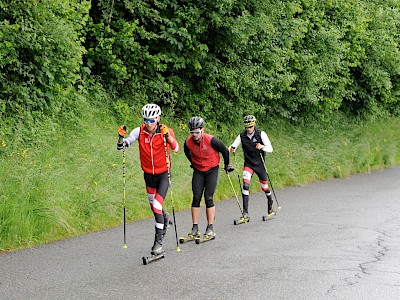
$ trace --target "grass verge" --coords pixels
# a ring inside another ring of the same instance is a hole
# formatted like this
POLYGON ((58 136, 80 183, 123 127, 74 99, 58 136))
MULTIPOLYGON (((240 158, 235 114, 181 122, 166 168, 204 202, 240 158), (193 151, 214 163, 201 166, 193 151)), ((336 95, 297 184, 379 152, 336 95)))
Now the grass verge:
MULTIPOLYGON (((4 155, 0 159, 0 251, 8 251, 30 247, 122 224, 123 220, 122 181, 122 154, 116 150, 116 130, 118 126, 113 120, 106 117, 99 118, 92 115, 85 122, 80 131, 64 129, 54 138, 52 142, 41 147, 20 149, 14 152, 3 151, 4 155)), ((301 185, 315 181, 345 177, 351 174, 385 168, 400 163, 400 138, 396 129, 400 127, 400 118, 389 118, 384 120, 354 121, 338 115, 328 123, 313 122, 296 126, 284 120, 273 120, 264 124, 258 124, 269 136, 275 151, 267 157, 266 163, 275 189, 295 185, 301 185)), ((130 222, 145 218, 152 217, 144 187, 143 174, 140 168, 137 144, 126 150, 126 196, 127 221, 130 222)), ((172 187, 175 209, 180 210, 189 208, 191 204, 191 170, 183 151, 173 156, 172 187)), ((233 197, 234 193, 226 175, 221 173, 215 197, 215 201, 233 197)), ((223 128, 217 132, 211 125, 206 131, 220 138, 229 146, 242 128, 223 128)), ((230 158, 236 170, 231 176, 234 187, 240 198, 240 192, 237 174, 241 174, 244 159, 240 148, 236 155, 230 158)), ((184 123, 176 124, 175 120, 166 118, 162 120, 175 130, 179 142, 182 147, 188 132, 184 123)), ((251 185, 251 192, 259 191, 258 180, 254 178, 251 185)), ((165 201, 167 210, 171 210, 170 191, 165 201)), ((7 151, 7 141, 1 141, 0 147, 7 151)), ((139 124, 128 124, 128 131, 139 124)))

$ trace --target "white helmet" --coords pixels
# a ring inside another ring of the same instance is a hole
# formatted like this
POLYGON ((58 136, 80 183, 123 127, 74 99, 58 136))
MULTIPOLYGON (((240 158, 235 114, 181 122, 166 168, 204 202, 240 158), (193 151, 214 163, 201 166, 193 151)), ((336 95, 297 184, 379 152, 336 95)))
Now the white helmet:
POLYGON ((146 104, 142 109, 142 114, 143 118, 155 118, 161 115, 161 108, 156 104, 146 104))

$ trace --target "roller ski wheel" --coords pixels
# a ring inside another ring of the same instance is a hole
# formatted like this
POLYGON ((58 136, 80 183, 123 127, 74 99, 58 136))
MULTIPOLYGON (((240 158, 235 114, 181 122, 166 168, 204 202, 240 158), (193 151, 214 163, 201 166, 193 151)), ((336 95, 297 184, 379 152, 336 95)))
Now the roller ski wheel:
POLYGON ((182 244, 188 242, 193 241, 197 238, 200 238, 201 236, 199 232, 197 235, 193 235, 191 234, 187 236, 189 237, 179 237, 179 243, 182 244))
POLYGON ((165 250, 164 252, 146 257, 142 257, 143 263, 145 265, 149 264, 150 263, 161 259, 165 257, 165 250))
POLYGON ((250 217, 240 217, 239 219, 235 219, 234 221, 234 225, 238 225, 242 224, 247 223, 250 221, 250 217))
POLYGON ((267 221, 273 219, 273 218, 276 214, 276 213, 275 211, 271 211, 269 214, 262 216, 262 220, 265 221, 267 221))
POLYGON ((204 235, 203 238, 199 237, 196 237, 195 239, 195 243, 198 244, 202 243, 215 239, 215 234, 211 236, 209 235, 204 235))

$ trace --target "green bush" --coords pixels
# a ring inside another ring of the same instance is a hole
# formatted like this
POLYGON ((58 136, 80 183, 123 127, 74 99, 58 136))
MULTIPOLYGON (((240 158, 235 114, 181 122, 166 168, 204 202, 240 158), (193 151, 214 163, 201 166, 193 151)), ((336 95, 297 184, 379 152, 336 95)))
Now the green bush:
POLYGON ((83 36, 83 31, 86 21, 89 1, 68 1, 64 0, 44 1, 27 1, 12 0, 6 2, 2 0, 0 8, 0 97, 1 135, 8 139, 17 136, 17 140, 21 138, 30 141, 29 136, 35 136, 37 128, 44 124, 58 124, 57 119, 61 116, 66 119, 79 112, 76 103, 80 101, 79 90, 83 88, 81 74, 82 56, 85 51, 81 44, 83 36))

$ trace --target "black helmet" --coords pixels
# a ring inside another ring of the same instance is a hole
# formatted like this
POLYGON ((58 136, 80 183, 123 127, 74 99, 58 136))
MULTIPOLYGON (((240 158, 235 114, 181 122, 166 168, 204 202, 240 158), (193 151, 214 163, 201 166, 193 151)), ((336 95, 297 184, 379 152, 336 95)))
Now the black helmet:
POLYGON ((246 115, 243 120, 245 127, 255 126, 256 122, 256 118, 252 115, 246 115))
POLYGON ((202 118, 198 116, 194 116, 189 120, 188 125, 189 129, 192 130, 198 128, 203 128, 205 123, 203 119, 202 118))

